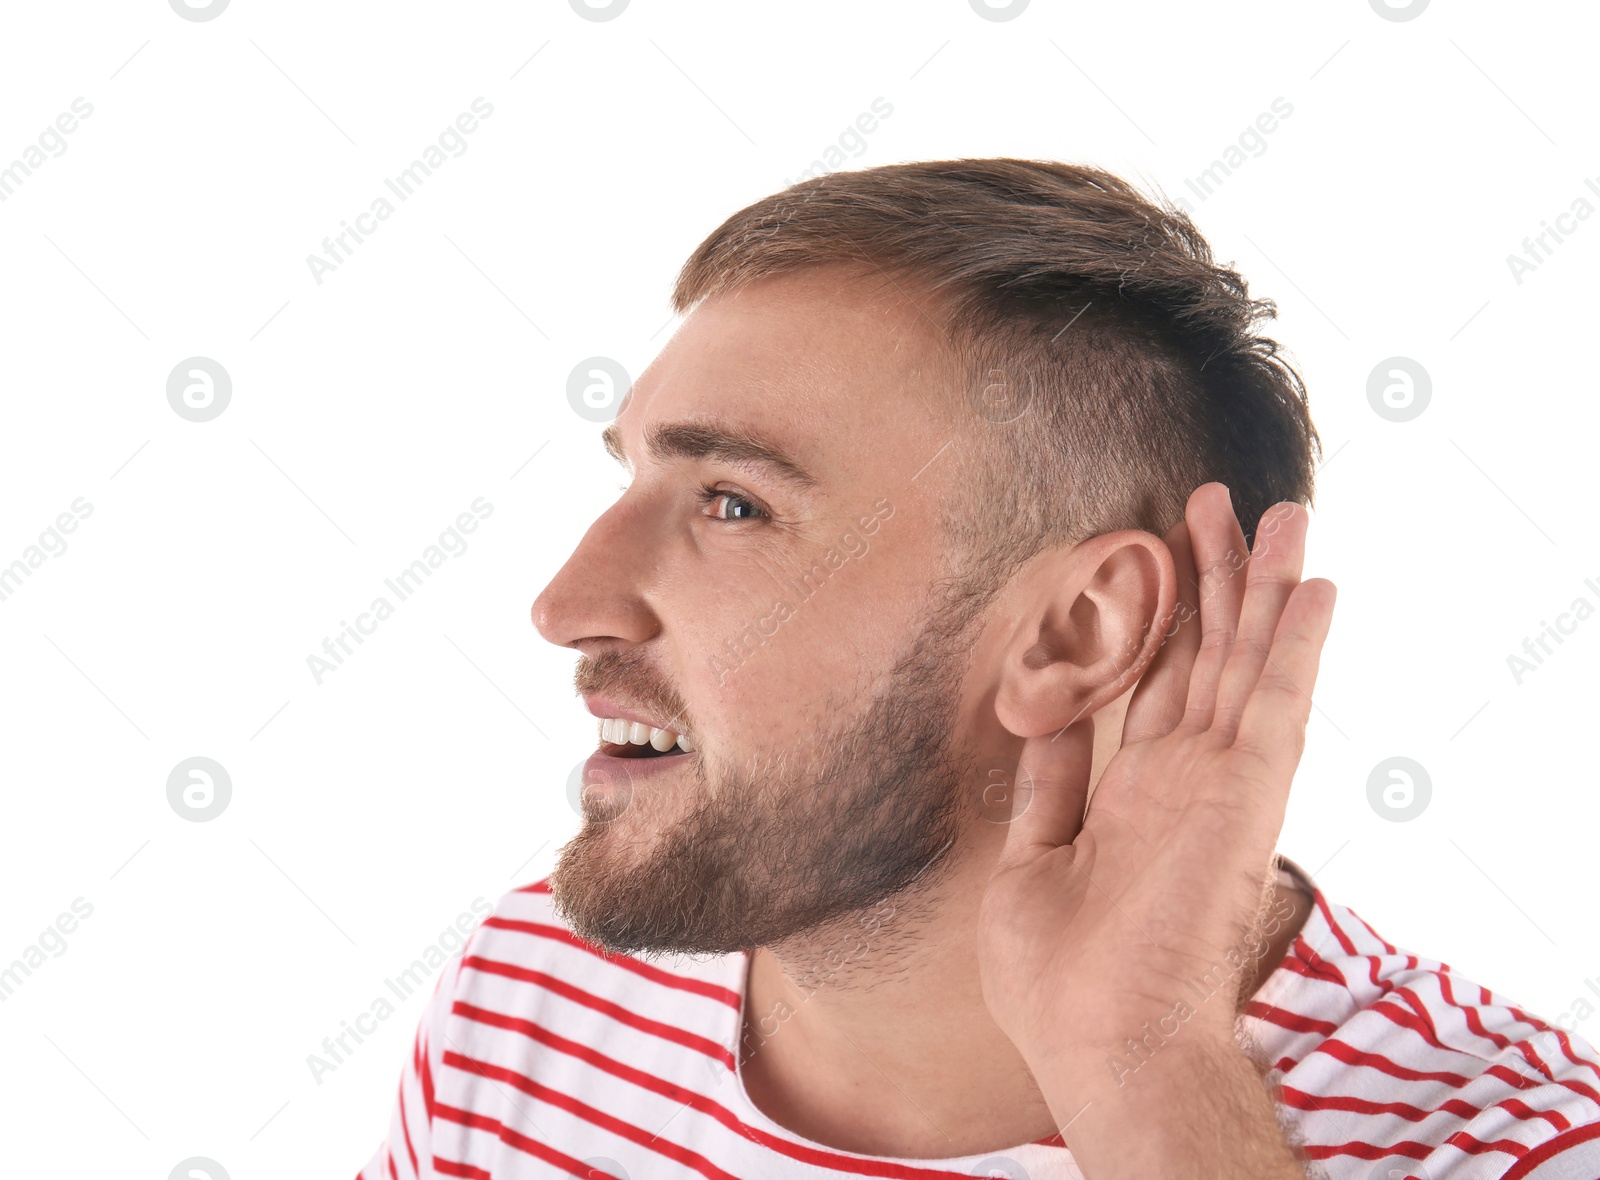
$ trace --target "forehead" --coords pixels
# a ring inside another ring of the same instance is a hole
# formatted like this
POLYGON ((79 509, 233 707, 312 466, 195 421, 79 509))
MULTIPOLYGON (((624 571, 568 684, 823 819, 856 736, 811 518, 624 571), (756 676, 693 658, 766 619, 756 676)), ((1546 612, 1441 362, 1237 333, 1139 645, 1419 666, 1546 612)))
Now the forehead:
POLYGON ((695 421, 752 432, 776 443, 823 483, 848 480, 867 470, 896 470, 904 462, 924 463, 951 432, 941 407, 954 364, 942 334, 904 291, 880 276, 835 268, 813 268, 754 281, 733 291, 709 297, 693 310, 661 353, 636 380, 615 428, 630 459, 638 465, 643 431, 660 423, 695 421))

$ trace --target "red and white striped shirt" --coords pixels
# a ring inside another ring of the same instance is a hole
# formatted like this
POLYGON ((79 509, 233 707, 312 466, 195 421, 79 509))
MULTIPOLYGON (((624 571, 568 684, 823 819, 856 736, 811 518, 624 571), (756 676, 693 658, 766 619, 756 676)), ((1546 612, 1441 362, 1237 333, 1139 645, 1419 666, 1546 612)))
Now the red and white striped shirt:
MULTIPOLYGON (((737 1069, 747 957, 635 959, 603 956, 570 933, 555 914, 545 881, 510 892, 439 976, 402 1077, 389 1135, 357 1180, 566 1180, 814 1180, 871 1177, 936 1180, 991 1176, 1046 1180, 1081 1176, 1059 1136, 981 1155, 919 1160, 869 1156, 829 1148, 788 1131, 755 1108, 737 1069)), ((1600 1058, 1591 1046, 1435 962, 1390 946, 1348 908, 1330 905, 1302 871, 1286 862, 1283 872, 1316 899, 1313 911, 1285 959, 1259 987, 1240 1021, 1241 1034, 1272 1064, 1283 1116, 1298 1147, 1329 1180, 1597 1180, 1600 1176, 1600 1058)))

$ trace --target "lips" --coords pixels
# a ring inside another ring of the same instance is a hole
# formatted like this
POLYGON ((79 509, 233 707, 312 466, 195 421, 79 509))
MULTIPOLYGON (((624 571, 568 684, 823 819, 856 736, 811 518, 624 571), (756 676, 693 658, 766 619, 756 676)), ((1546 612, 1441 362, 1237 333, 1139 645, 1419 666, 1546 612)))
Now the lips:
POLYGON ((675 748, 674 754, 657 751, 648 745, 602 741, 585 762, 584 776, 585 790, 596 790, 614 799, 624 797, 631 798, 635 787, 657 776, 672 775, 691 766, 700 755, 675 748))

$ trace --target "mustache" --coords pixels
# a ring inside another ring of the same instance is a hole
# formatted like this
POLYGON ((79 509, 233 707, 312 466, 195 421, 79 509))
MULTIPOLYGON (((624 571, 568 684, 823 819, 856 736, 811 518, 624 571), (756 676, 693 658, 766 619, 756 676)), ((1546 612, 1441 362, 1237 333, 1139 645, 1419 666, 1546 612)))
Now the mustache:
MULTIPOLYGON (((673 728, 675 723, 682 722, 688 708, 665 683, 647 657, 640 653, 608 651, 593 657, 581 656, 574 671, 574 686, 579 695, 603 694, 637 705, 642 711, 664 719, 663 728, 673 728)), ((683 729, 693 729, 685 724, 683 729)))

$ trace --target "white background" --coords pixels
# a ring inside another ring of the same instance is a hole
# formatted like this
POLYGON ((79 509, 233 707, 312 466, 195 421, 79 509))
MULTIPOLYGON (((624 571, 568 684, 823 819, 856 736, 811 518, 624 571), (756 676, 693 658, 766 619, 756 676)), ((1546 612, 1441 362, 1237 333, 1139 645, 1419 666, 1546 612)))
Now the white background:
POLYGON ((1593 913, 1597 619, 1587 620, 1519 686, 1506 658, 1580 596, 1600 607, 1594 500, 1593 286, 1600 217, 1587 221, 1519 284, 1505 260, 1600 178, 1593 112, 1593 9, 1436 2, 1413 21, 1382 20, 1367 3, 1070 5, 1037 0, 1014 21, 981 20, 964 0, 774 5, 637 1, 615 21, 591 22, 557 1, 463 5, 234 3, 203 23, 142 2, 8 5, 0 38, 0 165, 18 156, 80 96, 94 111, 0 206, 0 566, 17 558, 80 496, 93 514, 0 605, 6 811, 0 830, 0 965, 18 956, 78 896, 94 911, 0 1006, 8 1170, 162 1178, 185 1156, 211 1156, 235 1179, 354 1174, 382 1137, 423 997, 415 996, 318 1085, 305 1062, 473 902, 544 875, 576 824, 565 782, 595 738, 571 686, 572 653, 541 642, 527 608, 616 490, 620 475, 566 399, 566 375, 586 356, 613 356, 636 375, 671 333, 667 294, 682 258, 728 213, 798 177, 879 96, 894 107, 849 166, 967 155, 1038 156, 1093 163, 1188 199, 1217 252, 1281 305, 1275 333, 1303 372, 1326 449, 1307 566, 1341 588, 1307 749, 1280 847, 1392 941, 1435 958, 1554 1019, 1600 974, 1593 913), (305 660, 480 496, 494 507, 470 541, 320 686, 305 660), (305 263, 479 96, 494 106, 467 144, 320 285, 305 263), (233 400, 213 422, 185 421, 166 402, 168 372, 196 354, 226 366, 233 400), (168 771, 197 754, 228 768, 233 799, 216 820, 188 823, 167 802, 168 771), (1367 774, 1393 754, 1426 766, 1434 795, 1422 816, 1395 824, 1368 805, 1367 774), (1433 400, 1415 421, 1385 421, 1366 400, 1368 373, 1396 354, 1426 367, 1433 400), (1185 187, 1281 96, 1294 113, 1204 202, 1185 187))

